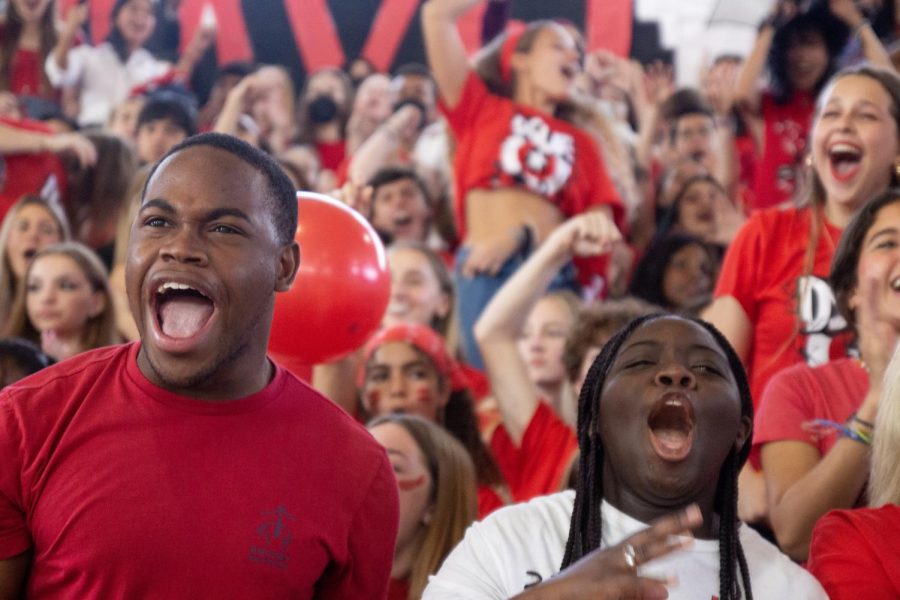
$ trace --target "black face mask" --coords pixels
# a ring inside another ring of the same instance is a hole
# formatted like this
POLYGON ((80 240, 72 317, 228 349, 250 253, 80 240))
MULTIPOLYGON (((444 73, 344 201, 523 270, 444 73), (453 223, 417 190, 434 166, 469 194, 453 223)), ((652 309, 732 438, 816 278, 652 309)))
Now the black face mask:
POLYGON ((337 115, 338 111, 338 107, 336 103, 330 96, 324 95, 320 95, 315 97, 308 105, 308 112, 310 120, 314 123, 320 124, 332 121, 337 115))

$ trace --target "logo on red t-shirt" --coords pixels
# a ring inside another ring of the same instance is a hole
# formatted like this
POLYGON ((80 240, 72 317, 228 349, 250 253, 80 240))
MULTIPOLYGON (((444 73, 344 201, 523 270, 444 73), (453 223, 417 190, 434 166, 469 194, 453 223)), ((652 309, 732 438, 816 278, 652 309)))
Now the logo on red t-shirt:
POLYGON ((797 279, 798 303, 798 314, 801 325, 801 331, 806 337, 802 351, 805 361, 811 366, 822 365, 830 361, 832 340, 840 333, 848 329, 848 324, 837 309, 834 293, 826 281, 816 276, 806 276, 797 279))
POLYGON ((575 159, 574 138, 566 133, 552 130, 546 122, 538 116, 527 117, 517 113, 511 120, 511 131, 501 146, 499 163, 501 183, 514 183, 523 184, 536 193, 547 197, 552 196, 563 188, 572 172, 575 159))
POLYGON ((252 546, 249 555, 251 561, 270 565, 281 568, 286 567, 289 557, 287 553, 288 548, 294 536, 288 526, 288 522, 297 520, 284 507, 279 505, 275 510, 265 511, 261 515, 266 518, 256 530, 261 542, 252 546))

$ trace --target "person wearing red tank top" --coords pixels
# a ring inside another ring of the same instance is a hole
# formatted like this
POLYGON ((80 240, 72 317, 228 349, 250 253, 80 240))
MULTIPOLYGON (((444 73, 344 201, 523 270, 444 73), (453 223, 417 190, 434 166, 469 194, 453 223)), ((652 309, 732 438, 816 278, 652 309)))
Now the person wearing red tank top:
POLYGON ((297 205, 291 182, 270 157, 234 137, 203 133, 176 146, 150 173, 131 231, 125 277, 130 307, 141 341, 93 350, 64 361, 0 391, 0 560, 0 597, 39 598, 289 598, 378 598, 386 596, 398 523, 398 489, 384 450, 349 415, 265 356, 276 294, 290 287, 298 270, 297 205))

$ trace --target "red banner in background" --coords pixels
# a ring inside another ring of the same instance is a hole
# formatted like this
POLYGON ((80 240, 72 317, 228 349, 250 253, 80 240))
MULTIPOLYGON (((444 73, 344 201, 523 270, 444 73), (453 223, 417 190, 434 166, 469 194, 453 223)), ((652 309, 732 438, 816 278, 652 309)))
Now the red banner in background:
POLYGON ((585 22, 587 26, 585 32, 586 42, 589 50, 606 49, 621 57, 629 57, 632 41, 633 9, 633 0, 587 0, 585 8, 585 22))
MULTIPOLYGON (((347 58, 327 0, 283 0, 301 61, 308 73, 325 66, 342 66, 347 58)), ((200 21, 204 5, 208 4, 214 10, 218 26, 217 51, 219 63, 253 59, 251 39, 258 39, 247 29, 241 0, 183 0, 179 10, 182 26, 182 48, 189 41, 200 21)), ((584 0, 584 15, 558 15, 584 26, 588 49, 605 48, 625 57, 629 54, 632 35, 633 0, 584 0)), ((361 53, 380 69, 388 71, 398 59, 397 52, 417 14, 420 0, 382 0, 361 53)), ((460 32, 468 50, 472 53, 479 48, 482 16, 486 5, 480 3, 460 20, 460 32)), ((103 40, 109 31, 109 15, 115 0, 89 0, 91 8, 90 26, 93 40, 103 40)), ((64 16, 78 0, 59 0, 60 15, 64 16)), ((401 57, 400 62, 419 59, 406 59, 401 57)), ((262 31, 256 35, 264 36, 266 32, 262 31)), ((265 40, 267 44, 278 40, 265 40)), ((348 3, 356 0, 341 0, 348 3)), ((333 1, 332 6, 341 6, 333 1)))

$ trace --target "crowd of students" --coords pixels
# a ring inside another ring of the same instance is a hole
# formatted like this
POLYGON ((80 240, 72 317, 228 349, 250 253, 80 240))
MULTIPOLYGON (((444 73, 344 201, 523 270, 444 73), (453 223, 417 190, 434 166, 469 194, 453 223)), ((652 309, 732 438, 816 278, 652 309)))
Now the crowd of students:
POLYGON ((669 597, 890 597, 900 593, 896 553, 882 532, 900 528, 897 453, 900 353, 900 84, 892 44, 900 34, 900 5, 846 0, 776 0, 748 57, 720 56, 702 73, 700 88, 675 88, 671 69, 586 50, 578 25, 564 21, 510 22, 511 0, 489 0, 482 50, 470 59, 457 30, 457 19, 483 0, 429 0, 420 8, 427 63, 378 74, 364 60, 311 73, 299 93, 284 66, 241 63, 222 64, 207 95, 190 90, 190 75, 216 34, 203 26, 175 62, 145 47, 164 8, 153 0, 116 0, 107 40, 86 40, 84 3, 60 15, 54 0, 8 0, 0 32, 0 375, 3 385, 86 351, 139 338, 126 298, 125 267, 129 232, 149 171, 177 144, 203 130, 235 136, 273 156, 296 189, 332 194, 368 219, 386 246, 392 288, 382 327, 360 349, 312 370, 311 384, 366 426, 389 455, 400 496, 400 526, 390 577, 389 598, 555 597, 560 594, 656 585, 642 576, 678 575, 669 597), (690 531, 699 539, 686 555, 654 537, 690 531), (700 509, 643 530, 648 524, 691 503, 700 509), (678 470, 673 481, 654 470, 655 461, 678 470), (650 392, 672 388, 679 393, 663 403, 650 392), (719 404, 701 406, 721 386, 719 404), (547 496, 513 510, 502 507, 547 496))

